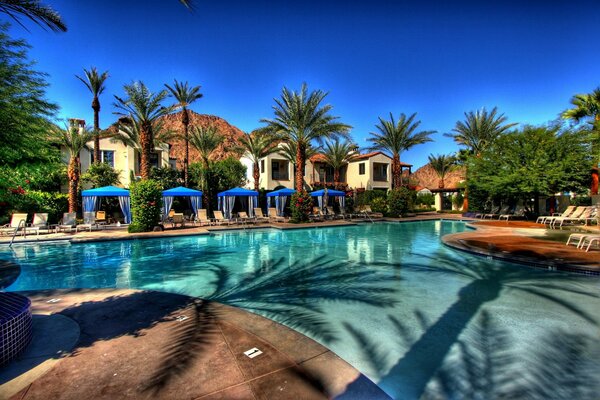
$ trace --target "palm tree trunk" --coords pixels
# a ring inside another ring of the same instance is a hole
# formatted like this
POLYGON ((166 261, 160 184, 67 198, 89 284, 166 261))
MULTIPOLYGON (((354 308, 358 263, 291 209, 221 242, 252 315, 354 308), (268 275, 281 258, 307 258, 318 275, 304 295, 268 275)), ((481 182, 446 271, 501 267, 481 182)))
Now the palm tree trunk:
POLYGON ((77 212, 77 198, 79 175, 79 157, 71 157, 70 160, 67 173, 69 181, 69 191, 68 198, 69 208, 69 212, 77 212))
POLYGON ((339 168, 335 168, 334 170, 334 174, 333 178, 334 182, 334 187, 336 190, 339 184, 340 177, 340 173, 339 168))
POLYGON ((398 188, 402 186, 402 177, 401 172, 400 159, 399 154, 394 154, 392 160, 392 187, 393 189, 398 188))
POLYGON ((598 168, 594 168, 591 174, 592 178, 591 189, 591 195, 598 195, 599 185, 599 170, 598 168))
POLYGON ((187 110, 188 109, 184 109, 182 113, 182 121, 184 128, 185 153, 184 158, 184 186, 186 187, 188 186, 189 172, 189 134, 188 130, 189 122, 189 116, 187 110))
POLYGON ((461 289, 458 300, 415 342, 405 354, 380 381, 379 386, 396 398, 411 399, 419 399, 423 394, 427 385, 439 368, 462 332, 484 304, 497 298, 502 288, 501 283, 496 280, 476 280, 461 289))
POLYGON ((304 143, 297 143, 297 147, 296 162, 297 160, 296 169, 296 178, 295 176, 296 184, 296 191, 303 191, 304 177, 305 153, 306 147, 304 143))
POLYGON ((99 120, 100 104, 99 99, 95 96, 92 102, 92 107, 94 114, 94 163, 97 164, 101 163, 100 156, 100 141, 99 134, 100 136, 99 120))
POLYGON ((260 173, 259 167, 259 163, 257 162, 256 161, 253 165, 253 169, 254 187, 255 191, 259 191, 260 173))
POLYGON ((152 150, 152 128, 151 124, 147 122, 143 122, 140 127, 140 143, 141 149, 140 172, 141 178, 144 180, 149 179, 150 175, 151 167, 150 161, 152 150))

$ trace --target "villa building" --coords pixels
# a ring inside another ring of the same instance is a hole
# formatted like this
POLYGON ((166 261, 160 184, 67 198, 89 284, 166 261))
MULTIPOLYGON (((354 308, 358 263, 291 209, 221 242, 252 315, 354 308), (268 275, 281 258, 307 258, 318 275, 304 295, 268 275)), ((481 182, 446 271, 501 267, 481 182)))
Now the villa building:
MULTIPOLYGON (((341 168, 340 173, 340 183, 347 184, 349 188, 355 189, 378 190, 387 190, 391 188, 391 165, 392 159, 388 156, 381 152, 374 152, 360 155, 354 160, 341 168)), ((270 190, 280 187, 294 188, 295 167, 279 152, 275 152, 261 159, 259 163, 260 175, 260 188, 270 190)), ((316 154, 306 161, 304 175, 305 188, 311 189, 315 186, 321 186, 333 183, 334 169, 326 164, 322 154, 316 154)), ((253 163, 246 155, 239 160, 247 167, 247 188, 253 188, 254 183, 253 172, 253 163)), ((412 165, 401 163, 402 170, 406 169, 410 172, 412 165)))

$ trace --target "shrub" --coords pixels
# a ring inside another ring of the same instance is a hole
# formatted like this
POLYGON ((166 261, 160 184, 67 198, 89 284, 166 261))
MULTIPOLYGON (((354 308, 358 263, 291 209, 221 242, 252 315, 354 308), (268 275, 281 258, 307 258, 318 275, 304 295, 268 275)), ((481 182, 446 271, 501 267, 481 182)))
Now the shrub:
POLYGON ((372 200, 370 205, 372 211, 377 213, 388 214, 388 205, 386 199, 381 197, 377 197, 372 200))
POLYGON ((30 223, 34 213, 48 213, 48 222, 52 224, 57 223, 62 216, 62 214, 68 210, 68 195, 56 192, 26 191, 22 188, 9 192, 0 203, 0 223, 8 223, 11 215, 15 212, 21 212, 30 214, 30 223))
POLYGON ((393 217, 397 217, 407 213, 408 211, 412 209, 414 205, 414 201, 416 194, 415 192, 405 187, 401 187, 388 191, 387 201, 388 205, 389 215, 393 217))
POLYGON ((183 184, 183 181, 181 171, 167 167, 160 168, 152 167, 150 174, 150 178, 158 182, 164 190, 174 188, 183 184))
POLYGON ((48 222, 52 224, 57 223, 62 217, 63 213, 68 211, 68 194, 52 192, 30 191, 27 195, 35 202, 36 206, 35 212, 43 212, 48 213, 48 222))
POLYGON ((416 203, 418 205, 431 206, 435 204, 435 198, 433 194, 425 193, 426 194, 421 194, 417 195, 415 204, 416 203))
POLYGON ((355 205, 358 207, 366 205, 372 205, 373 200, 377 198, 386 198, 386 192, 382 190, 366 190, 362 192, 357 192, 355 205))
POLYGON ((293 194, 291 200, 291 206, 290 206, 292 215, 291 222, 296 223, 301 223, 309 221, 309 215, 312 211, 313 204, 310 194, 305 191, 300 191, 293 194))
POLYGON ((115 185, 120 182, 120 173, 109 165, 105 163, 94 164, 90 165, 86 172, 81 176, 81 180, 86 183, 90 183, 93 188, 115 185))
POLYGON ((453 204, 455 208, 459 209, 462 207, 464 199, 464 197, 463 193, 459 191, 454 195, 452 197, 452 204, 453 204))
POLYGON ((592 200, 590 196, 578 196, 576 197, 571 199, 570 203, 571 205, 580 206, 591 206, 592 204, 592 200))
POLYGON ((159 223, 162 204, 162 189, 159 183, 153 180, 144 180, 133 183, 130 189, 131 210, 132 216, 132 223, 127 230, 130 232, 141 232, 152 231, 154 227, 159 223))

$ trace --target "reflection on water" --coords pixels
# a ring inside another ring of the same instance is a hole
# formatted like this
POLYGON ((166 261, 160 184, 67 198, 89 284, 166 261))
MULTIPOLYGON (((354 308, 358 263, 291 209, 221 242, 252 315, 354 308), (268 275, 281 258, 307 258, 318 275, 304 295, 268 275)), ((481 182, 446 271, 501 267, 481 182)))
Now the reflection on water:
POLYGON ((545 375, 556 373, 551 366, 561 362, 572 362, 573 368, 563 373, 561 382, 577 382, 581 389, 574 398, 583 398, 598 386, 598 374, 588 375, 588 365, 600 365, 598 320, 600 279, 532 269, 484 259, 448 249, 440 243, 440 236, 464 230, 462 222, 434 222, 366 224, 354 227, 307 229, 289 231, 259 230, 228 232, 207 236, 82 244, 42 244, 0 249, 0 258, 20 264, 23 272, 7 290, 116 287, 164 290, 209 298, 253 311, 293 327, 323 343, 377 382, 386 391, 396 398, 561 398, 567 392, 556 390, 550 397, 545 375), (513 377, 508 372, 521 376, 513 385, 504 386, 499 383, 513 377), (567 342, 549 344, 558 335, 567 342), (579 342, 565 338, 580 337, 579 342))

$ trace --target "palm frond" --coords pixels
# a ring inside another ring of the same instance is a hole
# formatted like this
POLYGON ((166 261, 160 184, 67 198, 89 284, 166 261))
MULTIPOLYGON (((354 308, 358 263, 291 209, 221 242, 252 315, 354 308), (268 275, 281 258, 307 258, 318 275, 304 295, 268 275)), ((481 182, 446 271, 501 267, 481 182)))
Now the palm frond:
POLYGON ((0 11, 6 14, 21 26, 27 30, 20 18, 20 17, 24 16, 43 28, 44 26, 55 32, 66 32, 67 28, 58 12, 50 7, 43 4, 38 0, 0 0, 0 11))

